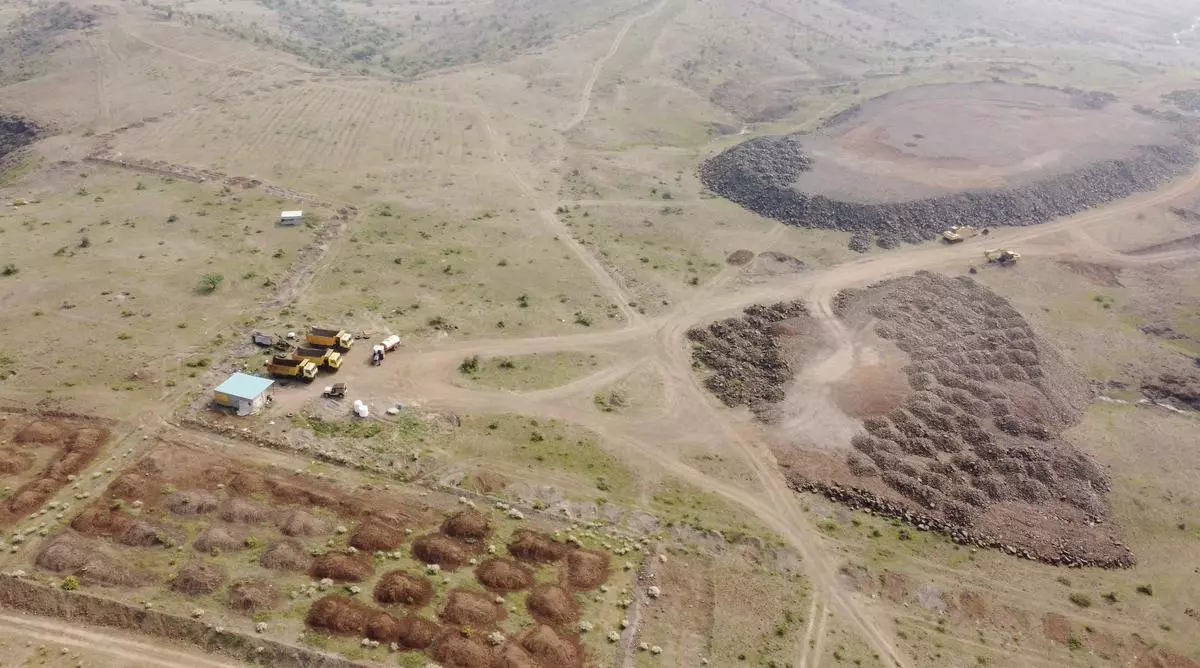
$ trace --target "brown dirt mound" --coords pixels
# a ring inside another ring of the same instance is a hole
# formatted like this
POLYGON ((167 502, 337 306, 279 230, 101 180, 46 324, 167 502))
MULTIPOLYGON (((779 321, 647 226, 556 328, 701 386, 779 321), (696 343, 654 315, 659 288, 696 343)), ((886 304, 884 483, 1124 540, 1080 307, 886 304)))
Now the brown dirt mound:
POLYGON ((329 524, 323 520, 316 517, 304 510, 298 509, 289 513, 281 519, 278 526, 282 534, 289 536, 314 536, 329 533, 329 524))
POLYGON ((491 527, 486 517, 477 510, 467 509, 456 513, 447 518, 442 524, 441 531, 447 535, 468 542, 472 542, 484 539, 491 533, 491 527))
POLYGON ((285 540, 273 544, 264 551, 259 560, 262 566, 269 569, 305 572, 311 568, 313 560, 297 541, 285 540))
POLYGON ((578 549, 570 552, 567 557, 567 580, 572 588, 585 591, 594 589, 605 583, 609 576, 609 554, 599 551, 578 549))
POLYGON ((380 579, 373 592, 374 599, 380 604, 401 604, 417 608, 422 607, 428 603, 433 598, 433 586, 429 579, 423 576, 413 575, 400 570, 395 570, 384 574, 380 579))
POLYGON ((88 507, 72 521, 70 527, 83 535, 95 537, 103 536, 108 537, 120 535, 126 531, 134 521, 134 517, 122 510, 103 505, 96 504, 88 507))
POLYGON ((543 666, 552 666, 556 668, 565 668, 581 665, 580 653, 577 647, 569 640, 562 637, 548 626, 540 625, 535 629, 526 633, 521 640, 521 646, 543 666))
POLYGON ((268 581, 260 579, 249 579, 236 582, 230 587, 229 596, 229 608, 250 614, 274 609, 282 600, 278 589, 268 581))
POLYGON ((218 498, 212 493, 202 490, 184 490, 175 493, 168 497, 165 503, 166 508, 173 514, 182 515, 193 515, 209 513, 218 507, 218 498))
POLYGON ((342 595, 329 595, 315 601, 306 616, 306 623, 309 627, 333 634, 364 637, 370 621, 378 613, 370 607, 342 595))
POLYGON ((260 505, 237 498, 230 498, 220 504, 218 514, 221 519, 228 522, 243 524, 255 524, 265 522, 270 516, 270 510, 260 505))
POLYGON ((34 458, 29 452, 20 452, 9 449, 4 449, 0 451, 0 475, 9 475, 19 473, 29 469, 32 465, 34 458))
POLYGON ((142 585, 148 578, 144 574, 133 571, 121 565, 114 559, 97 551, 96 546, 71 535, 62 535, 46 542, 35 559, 35 564, 40 568, 63 575, 75 575, 83 582, 88 583, 130 587, 142 585))
POLYGON ((578 604, 567 590, 554 584, 542 584, 535 587, 528 596, 526 604, 530 612, 536 620, 544 624, 555 626, 572 622, 578 618, 578 604))
POLYGON ((445 622, 459 625, 475 627, 485 627, 494 623, 503 617, 505 612, 504 608, 494 602, 492 597, 482 593, 456 589, 449 592, 446 603, 440 615, 441 619, 445 622))
POLYGON ((551 563, 559 560, 565 556, 568 550, 566 546, 556 542, 549 536, 543 533, 529 530, 520 530, 515 533, 513 538, 507 547, 510 554, 519 560, 532 563, 551 563))
POLYGON ((194 549, 201 552, 210 553, 215 547, 221 551, 235 551, 245 549, 248 535, 245 530, 239 527, 234 527, 223 525, 212 525, 205 529, 196 539, 193 544, 194 549))
POLYGON ((117 541, 124 545, 136 547, 155 547, 162 546, 171 547, 179 544, 180 540, 179 532, 144 520, 139 519, 134 521, 117 537, 117 541))
POLYGON ((499 558, 492 558, 481 563, 475 570, 476 579, 481 584, 491 590, 499 592, 510 592, 519 591, 532 586, 534 579, 533 571, 514 560, 499 558))
POLYGON ((466 548, 456 540, 439 533, 422 536, 414 541, 412 547, 412 555, 423 563, 430 564, 437 564, 446 570, 452 571, 456 570, 466 563, 469 558, 466 548))
POLYGON ((66 430, 59 425, 46 421, 38 420, 28 424, 16 433, 14 437, 14 442, 21 444, 35 443, 40 444, 53 444, 62 441, 66 435, 66 430))
POLYGON ((357 549, 368 552, 393 550, 403 543, 405 536, 403 529, 373 518, 361 523, 350 537, 349 544, 357 549))
POLYGON ((424 650, 431 646, 441 631, 441 627, 434 622, 420 617, 410 615, 399 620, 400 624, 397 642, 403 647, 411 649, 424 650))
POLYGON ((491 654, 490 649, 478 642, 464 637, 457 631, 447 631, 438 638, 433 648, 432 658, 445 668, 490 668, 491 660, 491 654))
POLYGON ((131 472, 123 474, 114 480, 107 490, 108 496, 130 502, 140 500, 149 505, 154 505, 161 491, 161 484, 151 478, 136 473, 131 472))
POLYGON ((381 643, 389 644, 394 642, 398 642, 401 626, 400 620, 385 612, 379 612, 374 614, 368 622, 366 633, 366 637, 381 643))
POLYGON ((251 496, 268 492, 268 487, 264 477, 257 473, 243 471, 236 474, 229 484, 230 488, 240 494, 251 496))
POLYGON ((755 253, 753 251, 746 249, 739 249, 730 254, 726 259, 726 263, 735 266, 742 266, 747 264, 755 257, 755 253))
POLYGON ((503 475, 490 471, 480 471, 473 475, 464 482, 464 487, 477 493, 491 495, 502 491, 508 486, 509 482, 503 475))
POLYGON ((538 662, 525 651, 520 645, 512 643, 506 643, 499 650, 492 664, 491 668, 540 668, 538 662))
POLYGON ((186 564, 178 573, 170 585, 171 589, 189 596, 194 596, 214 593, 226 580, 228 576, 223 568, 215 564, 200 562, 196 561, 186 564))
POLYGON ((317 558, 313 562, 309 572, 314 579, 320 579, 329 578, 337 582, 361 582, 373 575, 374 569, 370 560, 360 556, 334 553, 330 553, 317 558))

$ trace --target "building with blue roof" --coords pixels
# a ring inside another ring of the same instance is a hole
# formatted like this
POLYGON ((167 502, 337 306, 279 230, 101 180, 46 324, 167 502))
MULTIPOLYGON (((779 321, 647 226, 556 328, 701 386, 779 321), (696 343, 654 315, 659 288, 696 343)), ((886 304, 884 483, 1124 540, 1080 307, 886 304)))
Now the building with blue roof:
POLYGON ((233 374, 214 390, 214 402, 219 405, 234 409, 240 417, 258 412, 266 403, 268 399, 268 391, 275 382, 271 379, 238 372, 233 374))

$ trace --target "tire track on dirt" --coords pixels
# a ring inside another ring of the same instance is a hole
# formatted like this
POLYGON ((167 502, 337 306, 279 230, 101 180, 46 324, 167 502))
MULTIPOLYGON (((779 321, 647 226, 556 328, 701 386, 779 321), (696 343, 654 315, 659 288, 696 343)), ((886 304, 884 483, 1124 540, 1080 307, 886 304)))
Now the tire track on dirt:
POLYGON ((129 639, 108 629, 89 630, 81 627, 75 622, 67 623, 45 618, 22 617, 11 615, 0 615, 0 629, 7 629, 24 638, 52 645, 78 648, 93 653, 109 656, 125 665, 133 663, 164 668, 237 668, 238 664, 221 661, 199 652, 188 652, 172 649, 159 643, 147 643, 129 639))

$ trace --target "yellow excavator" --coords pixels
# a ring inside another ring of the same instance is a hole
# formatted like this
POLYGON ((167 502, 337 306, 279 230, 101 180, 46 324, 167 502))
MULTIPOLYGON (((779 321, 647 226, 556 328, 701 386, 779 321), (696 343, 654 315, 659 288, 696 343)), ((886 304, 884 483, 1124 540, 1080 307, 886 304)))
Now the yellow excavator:
POLYGON ((992 249, 984 251, 984 256, 987 262, 1003 265, 1009 265, 1014 264, 1020 259, 1021 255, 1015 251, 1008 249, 992 249))

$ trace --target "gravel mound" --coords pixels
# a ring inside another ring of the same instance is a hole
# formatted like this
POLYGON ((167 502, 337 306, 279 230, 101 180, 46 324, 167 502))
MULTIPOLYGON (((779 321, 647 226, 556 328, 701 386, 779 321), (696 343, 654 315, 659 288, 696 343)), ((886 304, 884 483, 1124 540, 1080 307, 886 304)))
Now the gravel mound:
POLYGON ((329 533, 329 523, 314 516, 305 510, 297 509, 282 517, 278 524, 280 530, 285 536, 300 537, 315 536, 329 533))
POLYGON ((181 540, 181 532, 158 525, 144 520, 139 519, 134 521, 117 537, 117 541, 124 545, 136 547, 156 547, 160 546, 171 547, 179 544, 181 540))
POLYGON ((607 553, 595 550, 576 549, 569 553, 567 557, 567 582, 574 590, 585 591, 594 589, 605 583, 609 576, 609 557, 607 553))
POLYGON ((316 558, 309 570, 310 576, 317 580, 328 578, 338 582, 362 582, 371 576, 374 571, 373 565, 369 559, 360 556, 334 553, 329 553, 316 558))
POLYGON ((350 538, 349 544, 359 550, 369 552, 393 550, 403 543, 405 535, 402 529, 377 519, 368 519, 360 524, 350 538))
POLYGON ((564 557, 568 551, 567 547, 553 540, 549 535, 531 530, 520 530, 514 533, 512 540, 508 543, 507 548, 510 554, 517 559, 530 563, 540 564, 556 562, 564 557))
POLYGON ((542 584, 535 587, 528 596, 526 603, 529 611, 535 619, 544 624, 555 626, 569 623, 578 619, 579 611, 577 602, 567 590, 557 585, 551 584, 542 584))
POLYGON ((165 507, 172 513, 178 515, 192 515, 205 514, 213 511, 218 507, 219 501, 215 494, 202 490, 183 490, 170 495, 165 502, 165 507))
POLYGON ((226 580, 228 576, 223 568, 215 564, 194 561, 185 565, 171 582, 171 589, 189 596, 196 596, 214 593, 226 580))
POLYGON ((477 581, 489 590, 506 593, 528 589, 534 583, 534 574, 530 569, 513 560, 498 558, 492 558, 483 562, 476 567, 475 574, 477 581))
POLYGON ((269 569, 302 572, 306 572, 311 568, 313 560, 298 542, 290 540, 283 540, 270 545, 262 554, 259 561, 262 566, 269 569))
POLYGON ((854 233, 850 248, 864 252, 874 240, 887 247, 900 241, 917 243, 933 238, 950 226, 966 224, 982 227, 1033 225, 1078 212, 1140 192, 1153 190, 1190 169, 1197 159, 1189 148, 1181 146, 1140 146, 1127 158, 1101 161, 1075 171, 1006 190, 981 190, 960 192, 944 196, 891 203, 871 204, 837 201, 824 196, 802 193, 792 186, 800 174, 812 168, 812 159, 805 153, 803 137, 794 134, 751 139, 705 161, 698 170, 701 181, 710 190, 754 212, 792 226, 846 231, 854 233))
POLYGON ((504 608, 494 602, 492 597, 478 592, 457 589, 450 592, 440 616, 443 621, 452 624, 475 627, 483 627, 490 626, 504 616, 504 608))
POLYGON ((229 607, 234 610, 249 614, 271 610, 277 607, 283 598, 278 589, 268 581, 260 579, 247 579, 236 582, 230 587, 229 596, 229 607))
POLYGON ((412 555, 424 564, 437 564, 443 569, 451 571, 456 570, 466 563, 469 558, 467 549, 457 541, 440 533, 434 533, 417 538, 412 544, 412 555))
POLYGON ((243 528, 216 524, 210 526, 197 536, 192 546, 199 552, 210 553, 215 549, 224 552, 241 550, 246 548, 246 540, 249 536, 243 528))
POLYGON ((149 579, 146 575, 127 568, 111 557, 98 551, 95 546, 73 535, 65 534, 48 540, 44 543, 35 559, 35 565, 42 569, 63 575, 74 575, 84 583, 128 587, 134 587, 145 583, 149 579))
POLYGON ((484 539, 491 533, 491 527, 486 517, 477 510, 467 509, 453 514, 444 521, 441 528, 443 534, 468 542, 472 542, 484 539))
POLYGON ((414 575, 401 570, 396 570, 385 573, 376 585, 373 594, 375 601, 381 604, 399 604, 419 608, 429 603, 433 596, 433 586, 430 580, 424 576, 414 575))
POLYGON ((218 515, 223 521, 241 524, 257 524, 267 521, 271 514, 270 509, 254 503, 237 498, 230 498, 219 504, 218 515))

